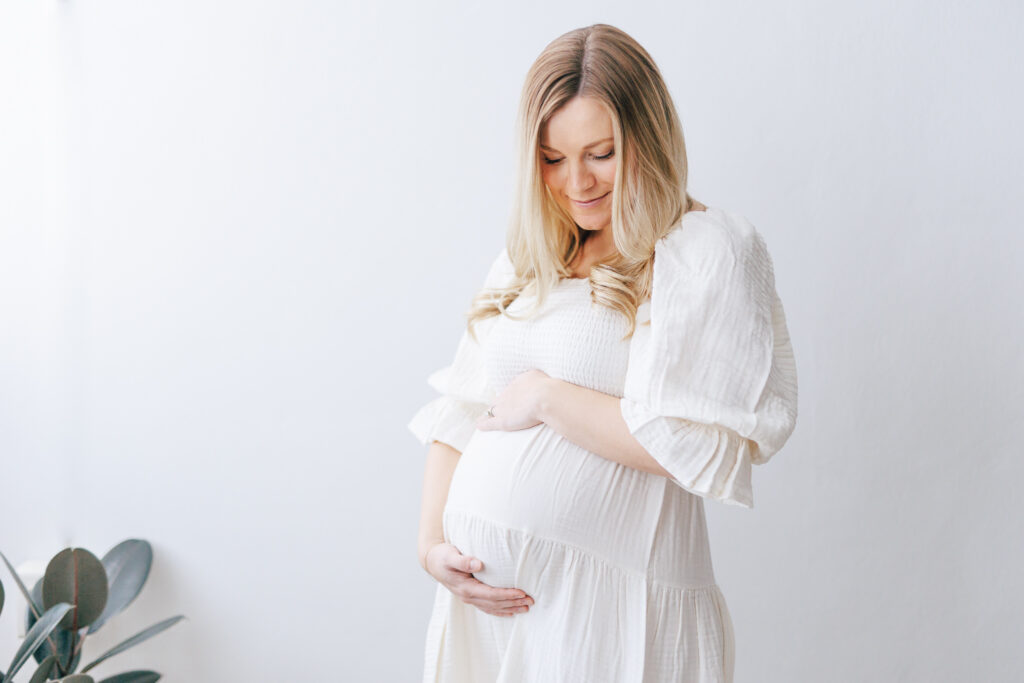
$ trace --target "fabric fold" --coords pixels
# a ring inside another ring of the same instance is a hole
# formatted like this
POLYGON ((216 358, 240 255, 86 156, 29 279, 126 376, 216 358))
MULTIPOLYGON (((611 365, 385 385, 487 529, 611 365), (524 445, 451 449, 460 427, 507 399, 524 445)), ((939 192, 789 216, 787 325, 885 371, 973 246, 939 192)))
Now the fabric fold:
MULTIPOLYGON (((492 317, 478 323, 475 328, 476 338, 470 335, 468 329, 463 330, 451 363, 428 375, 427 382, 440 395, 421 407, 406 426, 422 444, 429 445, 436 439, 462 452, 475 430, 476 419, 485 412, 495 397, 488 381, 484 363, 483 346, 488 332, 498 318, 492 317)), ((483 285, 484 289, 502 286, 515 272, 504 248, 492 262, 483 285)))
POLYGON ((731 430, 673 417, 664 417, 631 399, 623 398, 620 402, 621 413, 634 438, 672 475, 674 483, 694 494, 749 508, 753 507, 751 484, 751 442, 731 430))
POLYGON ((487 410, 486 405, 455 400, 449 396, 438 396, 419 409, 414 415, 407 426, 421 444, 429 446, 435 440, 447 444, 460 452, 464 451, 474 431, 476 418, 487 410))
POLYGON ((763 238, 744 217, 715 208, 715 216, 688 221, 656 244, 649 325, 639 325, 633 339, 620 410, 632 435, 672 476, 674 482, 694 494, 752 508, 751 464, 764 464, 784 445, 795 427, 797 412, 797 380, 792 348, 781 301, 776 291, 772 261, 763 238))

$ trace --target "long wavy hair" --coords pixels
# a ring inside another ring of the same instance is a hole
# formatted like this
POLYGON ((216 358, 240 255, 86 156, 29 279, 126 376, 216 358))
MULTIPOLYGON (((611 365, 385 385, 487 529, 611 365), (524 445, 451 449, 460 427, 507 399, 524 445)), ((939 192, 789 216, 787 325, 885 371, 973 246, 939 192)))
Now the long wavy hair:
POLYGON ((506 237, 506 249, 516 275, 498 289, 483 289, 475 296, 467 316, 470 335, 478 321, 500 314, 519 320, 535 316, 560 278, 572 275, 569 267, 588 236, 553 198, 542 178, 540 142, 541 132, 553 114, 575 97, 594 98, 606 108, 612 119, 615 152, 619 159, 613 183, 611 229, 617 254, 594 265, 589 275, 592 301, 622 313, 630 324, 626 340, 635 332, 637 307, 650 297, 655 243, 677 226, 693 202, 687 191, 687 160, 682 126, 665 82, 651 57, 630 35, 608 24, 597 24, 567 32, 548 44, 531 66, 522 89, 516 127, 518 156, 516 189, 506 237), (536 296, 533 306, 518 316, 507 311, 508 306, 527 290, 536 296))

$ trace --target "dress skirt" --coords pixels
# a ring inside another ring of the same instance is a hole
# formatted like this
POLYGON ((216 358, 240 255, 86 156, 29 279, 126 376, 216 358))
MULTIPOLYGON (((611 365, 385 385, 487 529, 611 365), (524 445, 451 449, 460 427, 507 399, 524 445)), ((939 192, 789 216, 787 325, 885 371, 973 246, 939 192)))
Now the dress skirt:
POLYGON ((536 601, 526 613, 498 617, 464 603, 439 583, 426 639, 424 681, 451 683, 570 683, 731 682, 735 655, 732 623, 723 595, 714 581, 702 499, 661 477, 624 466, 586 451, 543 424, 521 431, 474 431, 454 473, 443 518, 445 540, 484 564, 474 576, 487 585, 522 589, 536 601))

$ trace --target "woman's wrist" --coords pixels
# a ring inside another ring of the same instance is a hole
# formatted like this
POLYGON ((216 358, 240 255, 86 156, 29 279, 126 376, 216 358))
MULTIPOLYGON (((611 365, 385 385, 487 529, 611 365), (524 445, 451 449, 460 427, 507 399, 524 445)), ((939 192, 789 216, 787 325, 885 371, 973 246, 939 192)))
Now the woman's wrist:
POLYGON ((537 391, 533 418, 541 422, 548 423, 558 403, 557 397, 563 381, 546 375, 540 380, 537 391))

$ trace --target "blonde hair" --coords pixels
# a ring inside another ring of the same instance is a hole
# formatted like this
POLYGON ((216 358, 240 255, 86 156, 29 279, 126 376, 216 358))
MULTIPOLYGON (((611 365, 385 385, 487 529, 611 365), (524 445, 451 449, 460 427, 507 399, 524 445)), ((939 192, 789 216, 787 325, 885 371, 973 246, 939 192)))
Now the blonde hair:
POLYGON ((585 238, 571 217, 551 196, 541 174, 540 133, 552 115, 576 96, 592 98, 602 103, 611 115, 617 163, 612 195, 612 235, 618 254, 595 265, 591 271, 592 301, 622 313, 630 323, 627 339, 635 332, 637 307, 650 296, 655 243, 678 224, 693 202, 687 192, 687 160, 681 123, 663 78, 649 54, 630 35, 608 24, 597 24, 567 32, 548 44, 531 66, 522 89, 517 119, 518 170, 516 190, 506 238, 506 249, 516 275, 498 289, 483 289, 474 299, 467 316, 470 335, 476 323, 500 313, 518 320, 534 316, 560 278, 571 274, 568 266, 578 254, 585 238), (536 297, 533 307, 519 318, 505 309, 529 288, 536 297))

